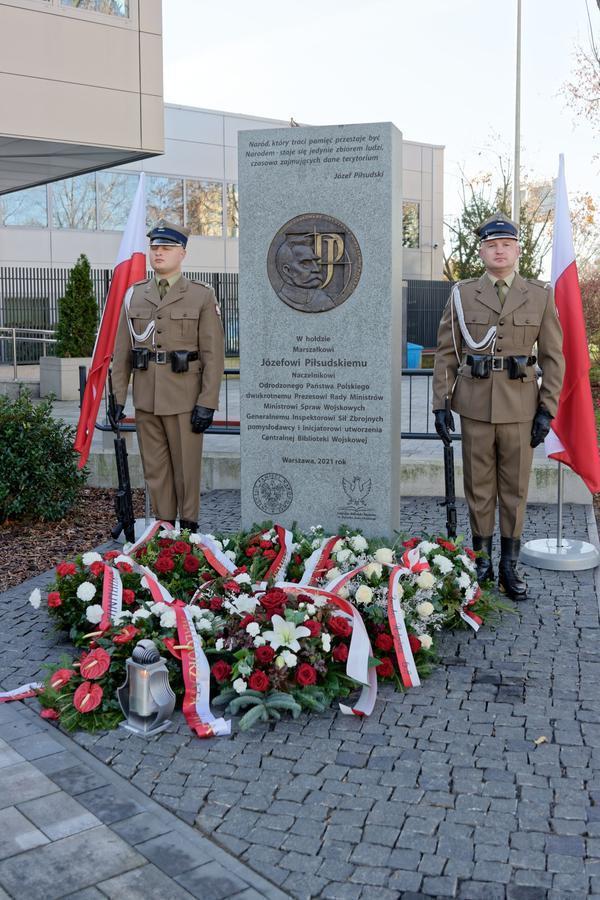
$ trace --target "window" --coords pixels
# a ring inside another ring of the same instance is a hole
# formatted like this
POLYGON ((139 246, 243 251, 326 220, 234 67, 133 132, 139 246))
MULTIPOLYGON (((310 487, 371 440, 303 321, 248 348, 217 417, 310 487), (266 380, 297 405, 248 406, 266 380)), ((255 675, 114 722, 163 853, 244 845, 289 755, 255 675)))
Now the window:
POLYGON ((138 182, 138 176, 134 174, 107 172, 98 172, 97 177, 98 228, 102 230, 123 230, 127 222, 128 216, 132 206, 138 182))
POLYGON ((61 0, 61 5, 90 11, 108 15, 127 17, 129 16, 129 0, 61 0))
POLYGON ((183 224, 183 179, 160 176, 148 176, 147 181, 147 218, 149 226, 154 226, 159 219, 164 218, 179 224, 183 224))
POLYGON ((403 247, 413 249, 418 249, 420 245, 419 203, 412 201, 403 202, 403 247))
POLYGON ((186 180, 186 223, 193 234, 207 236, 223 236, 223 185, 219 182, 210 182, 186 180))
POLYGON ((94 173, 63 180, 52 185, 52 225, 57 228, 95 230, 96 226, 96 189, 95 174, 94 173))
POLYGON ((227 184, 227 237, 239 237, 239 213, 238 186, 234 183, 227 184))
POLYGON ((44 228, 48 226, 47 201, 47 186, 43 185, 11 193, 0 197, 0 225, 5 226, 39 227, 44 228))

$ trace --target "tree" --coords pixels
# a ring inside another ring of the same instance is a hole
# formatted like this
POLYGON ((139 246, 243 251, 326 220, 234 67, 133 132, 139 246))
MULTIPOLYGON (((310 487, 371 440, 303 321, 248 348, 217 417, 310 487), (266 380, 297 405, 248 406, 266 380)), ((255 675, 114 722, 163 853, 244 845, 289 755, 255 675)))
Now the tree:
POLYGON ((82 253, 70 273, 64 295, 59 301, 59 319, 57 329, 56 355, 63 358, 84 357, 91 356, 93 351, 98 319, 98 307, 90 274, 90 265, 86 256, 82 253))
POLYGON ((577 119, 583 117, 600 133, 600 46, 595 36, 588 4, 586 0, 586 4, 588 19, 588 47, 578 46, 575 52, 575 64, 572 79, 564 85, 564 91, 570 106, 577 119))

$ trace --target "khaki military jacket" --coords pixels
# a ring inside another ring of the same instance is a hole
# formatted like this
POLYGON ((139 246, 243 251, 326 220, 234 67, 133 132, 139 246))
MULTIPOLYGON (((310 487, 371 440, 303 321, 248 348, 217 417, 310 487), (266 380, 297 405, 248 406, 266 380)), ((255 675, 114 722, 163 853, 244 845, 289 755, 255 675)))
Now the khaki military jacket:
MULTIPOLYGON (((564 373, 564 360, 562 350, 562 332, 556 312, 552 289, 539 281, 523 278, 517 273, 502 306, 490 278, 485 274, 480 278, 460 282, 459 287, 466 326, 475 341, 482 341, 491 326, 497 325, 496 356, 536 356, 543 372, 539 389, 535 366, 529 366, 524 380, 510 380, 508 370, 491 372, 488 379, 471 378, 471 368, 464 362, 466 354, 475 352, 464 345, 457 317, 451 299, 447 304, 440 323, 434 369, 432 409, 444 409, 446 395, 451 395, 451 408, 459 414, 476 420, 494 423, 524 422, 532 420, 539 403, 543 404, 551 415, 555 417, 564 373), (456 357, 452 331, 452 319, 460 361, 456 357)), ((482 349, 479 353, 491 353, 490 349, 482 349)))
MULTIPOLYGON (((155 324, 154 333, 142 342, 136 341, 135 347, 146 347, 152 350, 184 350, 198 352, 198 360, 190 362, 188 373, 174 373, 169 362, 162 364, 151 362, 147 371, 135 370, 133 380, 133 399, 135 408, 162 416, 188 412, 198 405, 217 410, 219 402, 219 392, 224 366, 224 334, 213 289, 203 284, 192 282, 182 275, 161 300, 155 278, 134 285, 129 307, 129 317, 136 333, 141 335, 153 320, 155 324)), ((132 367, 132 344, 124 306, 120 317, 112 365, 113 385, 116 402, 124 406, 132 367)))

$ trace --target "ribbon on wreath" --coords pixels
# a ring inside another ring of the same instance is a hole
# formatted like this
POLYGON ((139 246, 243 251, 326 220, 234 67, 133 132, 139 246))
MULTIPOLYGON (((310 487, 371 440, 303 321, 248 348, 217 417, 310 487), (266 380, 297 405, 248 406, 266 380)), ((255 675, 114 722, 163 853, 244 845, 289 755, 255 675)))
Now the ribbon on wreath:
POLYGON ((103 614, 98 627, 101 632, 106 631, 115 620, 121 615, 123 599, 123 588, 121 579, 118 570, 107 564, 104 564, 102 599, 102 606, 103 614))
POLYGON ((388 584, 388 620, 390 624, 396 655, 403 684, 406 687, 415 687, 420 685, 420 680, 411 647, 400 602, 400 594, 398 589, 400 577, 406 573, 406 567, 399 565, 391 568, 388 584))
MULTIPOLYGON (((197 534, 198 540, 190 542, 201 549, 206 560, 219 576, 225 576, 232 573, 236 570, 236 566, 220 549, 213 538, 204 534, 197 534)), ((129 557, 146 544, 162 529, 173 531, 173 527, 169 522, 159 521, 151 524, 134 544, 128 547, 128 553, 129 557)))
POLYGON ((326 564, 330 559, 333 548, 339 539, 338 535, 329 538, 325 538, 321 541, 321 545, 316 549, 306 561, 303 575, 299 583, 302 585, 308 585, 315 584, 318 579, 322 577, 326 564))
POLYGON ((483 618, 468 608, 475 604, 481 595, 481 588, 478 586, 474 597, 463 605, 459 611, 460 617, 477 633, 483 622, 483 618))
POLYGON ((0 703, 22 700, 35 696, 44 688, 44 683, 32 682, 20 686, 11 690, 0 692, 0 703))
POLYGON ((293 534, 281 526, 276 524, 274 527, 279 543, 279 550, 277 555, 273 562, 265 574, 263 583, 268 581, 272 578, 277 579, 280 575, 285 574, 292 556, 293 534))

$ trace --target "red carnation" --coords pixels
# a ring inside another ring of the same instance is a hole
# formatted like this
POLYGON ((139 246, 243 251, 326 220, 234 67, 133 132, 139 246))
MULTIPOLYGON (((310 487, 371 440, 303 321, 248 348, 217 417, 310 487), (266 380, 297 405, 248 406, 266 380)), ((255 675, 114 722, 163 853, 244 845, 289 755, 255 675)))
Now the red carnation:
POLYGON ((347 661, 349 652, 346 644, 340 642, 334 649, 332 653, 332 658, 337 662, 343 663, 347 661))
POLYGON ((56 568, 56 572, 60 577, 64 577, 76 574, 76 566, 72 563, 61 562, 56 568))
POLYGON ((224 600, 221 596, 214 596, 210 601, 210 610, 213 612, 217 612, 221 610, 224 600))
POLYGON ((240 622, 240 628, 241 628, 245 629, 250 623, 256 622, 256 618, 252 615, 251 614, 247 614, 240 622))
POLYGON ((60 607, 62 604, 62 600, 59 592, 50 592, 48 595, 48 607, 53 608, 60 607))
POLYGON ((122 598, 125 605, 132 605, 135 601, 135 594, 133 590, 129 589, 124 589, 122 598))
POLYGON ((327 623, 330 631, 334 634, 340 637, 346 637, 350 636, 352 632, 352 628, 348 620, 340 616, 332 616, 327 623))
POLYGON ((50 678, 49 683, 52 688, 57 691, 69 682, 72 677, 76 674, 74 670, 66 668, 62 668, 55 671, 50 678))
POLYGON ((477 559, 477 555, 476 554, 471 548, 465 547, 464 549, 466 554, 471 561, 475 561, 477 559))
POLYGON ((163 538, 158 540, 158 546, 161 548, 166 548, 171 546, 174 542, 172 539, 168 538, 163 538))
POLYGON ((172 549, 174 553, 181 554, 188 554, 191 550, 191 545, 187 542, 179 540, 173 544, 172 549))
POLYGON ((102 648, 96 648, 89 653, 81 655, 80 666, 80 673, 83 678, 91 679, 95 680, 100 678, 108 671, 110 664, 110 655, 102 648))
POLYGON ((112 639, 115 644, 124 644, 129 642, 139 633, 139 629, 137 629, 134 625, 130 624, 126 626, 117 634, 112 639))
POLYGON ((98 684, 94 684, 88 681, 84 681, 76 690, 73 697, 73 704, 80 713, 89 713, 99 706, 102 701, 103 693, 102 687, 98 684))
POLYGON ((268 677, 262 670, 258 670, 253 672, 248 681, 248 685, 250 689, 262 692, 266 691, 270 686, 270 682, 268 677))
POLYGON ((198 558, 194 555, 190 553, 184 558, 183 567, 184 571, 188 573, 193 573, 197 572, 200 567, 200 562, 198 558))
POLYGON ((277 556, 277 552, 274 549, 270 548, 272 549, 265 550, 263 554, 264 558, 269 560, 273 560, 277 556))
POLYGON ((98 577, 102 575, 104 571, 104 563, 98 561, 94 561, 90 566, 90 571, 93 576, 98 577))
POLYGON ((104 560, 109 561, 121 555, 120 551, 114 550, 110 551, 107 551, 103 556, 104 560))
POLYGON ((456 551, 457 549, 456 545, 446 540, 441 538, 437 538, 437 543, 444 549, 451 552, 456 551))
POLYGON ((383 679, 393 677, 395 672, 393 663, 390 657, 386 657, 388 656, 382 658, 376 669, 378 676, 383 679))
POLYGON ((302 663, 298 668, 296 675, 296 681, 302 686, 308 686, 316 683, 317 677, 316 669, 311 665, 307 663, 302 663))
POLYGON ((134 571, 132 567, 131 564, 124 561, 119 562, 115 565, 119 571, 125 574, 128 574, 134 571))
POLYGON ((231 674, 231 666, 226 662, 222 660, 218 660, 211 668, 211 672, 216 681, 220 683, 226 682, 229 678, 231 674))
POLYGON ((265 549, 263 550, 272 549, 272 542, 269 540, 260 540, 260 548, 265 549))
POLYGON ((256 648, 255 655, 256 659, 259 663, 264 665, 269 663, 274 659, 275 653, 271 646, 261 646, 256 648))
POLYGON ((394 645, 392 636, 386 633, 382 633, 377 636, 375 643, 376 648, 387 652, 388 651, 392 650, 394 645))
POLYGON ((39 716, 47 720, 58 720, 60 715, 56 709, 50 708, 45 708, 40 711, 39 716))
POLYGON ((413 634, 409 634, 408 637, 411 650, 414 654, 420 651, 422 647, 420 640, 413 634))
POLYGON ((309 629, 311 638, 317 637, 320 635, 322 626, 318 621, 309 619, 303 622, 303 626, 309 629))
POLYGON ((173 560, 169 557, 160 555, 156 560, 154 566, 155 570, 160 573, 166 573, 172 571, 174 568, 174 564, 173 560))
POLYGON ((223 586, 224 590, 231 592, 236 594, 240 592, 240 587, 238 583, 233 580, 225 582, 223 586))
POLYGON ((245 551, 247 556, 251 557, 255 555, 255 554, 259 552, 259 548, 256 546, 252 545, 247 547, 246 551, 245 551))
POLYGON ((415 538, 408 539, 407 541, 403 542, 403 547, 404 547, 409 550, 412 549, 417 546, 420 542, 420 538, 415 537, 415 538))

